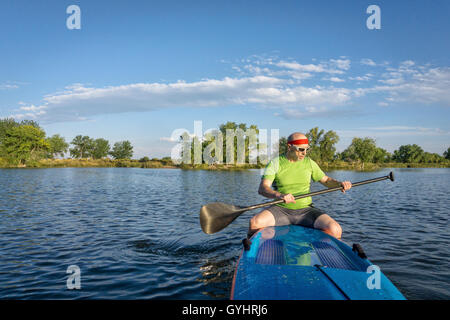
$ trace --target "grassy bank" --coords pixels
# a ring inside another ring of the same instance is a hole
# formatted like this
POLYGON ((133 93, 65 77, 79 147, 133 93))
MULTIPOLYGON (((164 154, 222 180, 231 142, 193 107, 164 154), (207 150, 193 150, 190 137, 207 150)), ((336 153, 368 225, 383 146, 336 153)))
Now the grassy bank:
MULTIPOLYGON (((432 163, 397 163, 393 162, 385 163, 363 163, 354 162, 352 163, 343 161, 325 162, 316 161, 318 164, 324 171, 335 170, 369 171, 375 171, 384 168, 450 168, 450 162, 438 164, 432 163)), ((257 169, 264 168, 266 165, 209 165, 205 164, 199 165, 191 165, 183 164, 176 167, 183 169, 194 170, 236 170, 257 169)))
POLYGON ((178 168, 188 170, 201 170, 222 171, 234 171, 238 170, 257 169, 263 168, 266 166, 261 164, 257 165, 253 165, 247 164, 238 165, 216 164, 209 165, 207 164, 200 164, 194 165, 186 164, 182 164, 177 166, 178 168))
MULTIPOLYGON (((214 165, 202 164, 197 165, 185 164, 181 164, 177 165, 167 159, 153 159, 148 161, 132 160, 115 160, 107 158, 101 159, 46 159, 35 161, 31 161, 24 165, 11 164, 0 157, 0 168, 54 168, 77 167, 123 167, 146 168, 177 168, 187 170, 205 170, 228 171, 237 170, 258 169, 266 167, 260 164, 256 165, 245 164, 241 165, 213 164, 214 165)), ((322 162, 318 161, 319 166, 325 171, 332 170, 374 171, 384 168, 450 168, 450 162, 442 163, 397 163, 393 162, 387 163, 367 163, 338 161, 330 162, 322 162)))
POLYGON ((450 168, 450 162, 444 163, 399 163, 395 162, 381 163, 366 163, 352 162, 339 161, 329 162, 319 162, 318 163, 320 167, 324 170, 342 170, 365 171, 373 171, 378 170, 384 168, 450 168))
POLYGON ((174 163, 163 160, 152 160, 143 162, 138 160, 116 160, 107 158, 101 159, 44 159, 36 161, 31 161, 26 164, 26 166, 19 166, 14 164, 10 164, 4 160, 0 158, 0 168, 18 168, 22 167, 31 168, 54 168, 77 167, 125 167, 148 168, 177 168, 172 164, 174 163))

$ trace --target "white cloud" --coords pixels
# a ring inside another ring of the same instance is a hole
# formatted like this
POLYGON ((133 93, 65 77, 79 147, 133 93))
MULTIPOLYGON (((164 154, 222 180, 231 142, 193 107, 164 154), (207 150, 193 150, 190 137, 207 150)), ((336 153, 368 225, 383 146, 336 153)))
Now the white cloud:
POLYGON ((31 118, 32 119, 36 119, 40 116, 42 116, 46 114, 46 112, 42 110, 38 112, 32 112, 26 113, 16 114, 13 116, 14 118, 19 120, 22 119, 27 119, 31 118))
MULTIPOLYGON (((307 64, 303 64, 293 60, 283 60, 273 57, 265 58, 253 56, 232 67, 239 72, 239 76, 189 82, 181 80, 173 82, 136 83, 105 87, 97 87, 87 84, 76 83, 66 87, 62 91, 44 96, 40 104, 21 103, 13 116, 20 119, 28 117, 46 122, 77 121, 89 119, 97 115, 130 112, 146 112, 161 109, 177 107, 206 108, 224 107, 237 105, 276 109, 276 113, 283 116, 300 117, 307 115, 325 116, 342 112, 344 107, 357 113, 356 99, 363 99, 368 95, 373 95, 378 99, 370 103, 374 107, 385 107, 407 102, 444 105, 450 107, 450 67, 432 67, 428 65, 417 65, 414 61, 408 60, 402 62, 396 67, 384 67, 384 72, 377 76, 372 73, 367 73, 363 76, 351 74, 345 77, 350 80, 365 81, 365 87, 356 87, 354 82, 346 85, 344 78, 337 75, 351 72, 351 60, 345 57, 307 64), (316 80, 332 81, 334 85, 318 86, 316 80)), ((369 65, 376 63, 369 59, 362 59, 361 63, 369 65)))
POLYGON ((19 81, 11 81, 9 80, 4 83, 0 83, 0 90, 8 90, 17 89, 24 85, 28 85, 30 83, 19 81))
POLYGON ((338 106, 351 99, 351 90, 339 88, 309 87, 289 85, 287 80, 263 76, 257 76, 248 78, 225 78, 221 80, 212 79, 189 83, 181 81, 169 84, 151 83, 143 83, 101 88, 82 87, 70 88, 63 92, 45 96, 43 105, 22 106, 20 110, 33 112, 35 113, 16 114, 15 117, 20 118, 31 116, 35 118, 40 115, 43 121, 60 121, 79 120, 102 114, 128 112, 141 112, 174 107, 195 107, 200 108, 221 107, 231 105, 258 105, 264 107, 315 106, 338 106))
POLYGON ((415 65, 415 62, 411 60, 406 60, 408 61, 404 61, 400 63, 400 67, 403 68, 407 68, 415 65))
POLYGON ((437 104, 443 106, 450 106, 450 91, 447 89, 450 88, 450 67, 434 67, 418 66, 412 61, 406 61, 400 64, 398 68, 386 67, 387 72, 382 74, 382 78, 376 81, 385 85, 374 85, 370 87, 356 89, 358 96, 363 96, 369 94, 375 94, 384 93, 388 95, 384 100, 395 103, 437 104))
POLYGON ((392 78, 390 79, 384 80, 382 79, 378 80, 379 82, 390 85, 397 85, 403 83, 404 83, 404 79, 402 78, 392 78))
POLYGON ((350 63, 351 63, 349 59, 330 59, 330 63, 336 66, 337 68, 345 70, 349 70, 350 68, 350 63))
POLYGON ((323 80, 327 80, 333 82, 345 82, 345 80, 337 77, 332 77, 328 78, 323 78, 323 80))
POLYGON ((178 140, 174 139, 171 137, 162 137, 158 140, 162 141, 171 142, 178 142, 178 140))
POLYGON ((277 63, 276 62, 276 66, 283 68, 285 68, 299 71, 310 72, 326 72, 325 68, 321 65, 317 65, 313 64, 303 65, 296 62, 291 62, 281 61, 277 63))
POLYGON ((372 80, 370 79, 374 76, 370 73, 368 73, 363 76, 349 77, 350 80, 361 81, 367 81, 372 80))
POLYGON ((4 90, 15 89, 19 88, 19 86, 15 84, 11 84, 5 83, 7 84, 0 84, 0 90, 4 90))
POLYGON ((159 140, 160 141, 175 143, 181 142, 180 141, 180 136, 184 134, 188 134, 189 137, 192 138, 196 137, 196 135, 192 133, 188 133, 190 132, 186 129, 181 129, 174 132, 173 133, 171 137, 160 137, 159 140))
POLYGON ((450 106, 450 68, 435 68, 423 70, 416 68, 411 68, 410 64, 407 70, 401 67, 398 69, 402 74, 402 79, 398 78, 394 78, 386 80, 386 83, 392 85, 392 86, 385 89, 391 92, 391 97, 393 101, 402 102, 406 102, 410 101, 427 104, 436 103, 441 105, 450 106))
POLYGON ((351 63, 349 59, 331 59, 328 61, 322 62, 318 64, 301 64, 295 61, 281 61, 274 63, 277 67, 289 69, 304 72, 319 73, 342 74, 345 72, 342 70, 348 70, 350 67, 350 63, 351 63))
POLYGON ((377 65, 372 59, 364 58, 365 59, 361 59, 360 63, 364 65, 372 66, 376 66, 377 65))
MULTIPOLYGON (((26 106, 20 107, 20 110, 27 111, 37 112, 42 111, 48 107, 44 106, 40 106, 36 107, 35 105, 29 105, 31 106, 26 106)), ((24 105, 23 102, 22 105, 24 105)))
POLYGON ((370 137, 374 138, 381 137, 388 137, 411 136, 450 136, 450 132, 443 130, 439 128, 419 127, 396 125, 391 126, 373 127, 367 127, 359 128, 352 130, 337 130, 338 135, 344 138, 361 137, 370 137))

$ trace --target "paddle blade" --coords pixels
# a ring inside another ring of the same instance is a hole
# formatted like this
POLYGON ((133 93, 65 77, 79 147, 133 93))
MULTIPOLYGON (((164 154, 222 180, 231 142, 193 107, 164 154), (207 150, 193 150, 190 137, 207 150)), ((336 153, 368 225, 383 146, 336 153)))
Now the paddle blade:
POLYGON ((227 226, 241 214, 245 211, 241 208, 233 205, 229 205, 224 203, 217 202, 208 204, 202 207, 200 211, 200 224, 203 231, 208 234, 212 234, 217 232, 223 229, 227 226))
POLYGON ((394 175, 392 171, 391 171, 389 175, 389 178, 393 183, 394 179, 394 175))

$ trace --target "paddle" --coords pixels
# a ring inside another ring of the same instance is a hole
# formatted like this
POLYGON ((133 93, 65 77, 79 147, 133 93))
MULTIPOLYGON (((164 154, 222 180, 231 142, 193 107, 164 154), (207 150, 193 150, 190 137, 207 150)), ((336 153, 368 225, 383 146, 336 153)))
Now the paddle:
MULTIPOLYGON (((245 211, 266 207, 284 202, 281 198, 280 200, 271 201, 247 207, 241 207, 218 202, 205 205, 200 209, 200 224, 204 233, 211 234, 215 233, 223 229, 227 226, 245 211)), ((394 176, 392 171, 390 174, 386 176, 352 183, 352 187, 353 187, 389 179, 394 182, 394 176)), ((314 196, 331 192, 342 190, 342 187, 337 187, 335 188, 331 188, 305 194, 294 196, 295 199, 299 199, 307 197, 314 196)))

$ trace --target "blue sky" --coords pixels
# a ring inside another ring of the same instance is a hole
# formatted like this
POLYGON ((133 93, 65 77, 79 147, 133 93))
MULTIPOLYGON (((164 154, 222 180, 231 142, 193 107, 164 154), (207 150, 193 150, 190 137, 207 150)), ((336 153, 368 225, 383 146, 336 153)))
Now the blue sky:
POLYGON ((174 145, 169 139, 175 129, 184 128, 193 133, 195 120, 203 121, 203 129, 215 128, 228 121, 258 125, 262 129, 279 129, 282 137, 294 131, 307 131, 316 126, 322 129, 336 131, 341 138, 336 148, 341 152, 349 145, 353 137, 370 137, 376 139, 377 145, 391 152, 404 144, 419 144, 426 151, 442 154, 450 145, 450 21, 450 1, 137 1, 61 0, 37 1, 7 0, 0 5, 0 118, 14 116, 17 120, 32 119, 39 122, 49 136, 58 133, 70 141, 79 134, 105 138, 112 142, 130 140, 134 146, 136 159, 143 156, 158 157, 169 156, 174 145), (81 30, 69 30, 66 26, 66 8, 74 4, 81 8, 81 30), (381 30, 369 30, 366 25, 368 5, 377 4, 381 11, 381 30))

